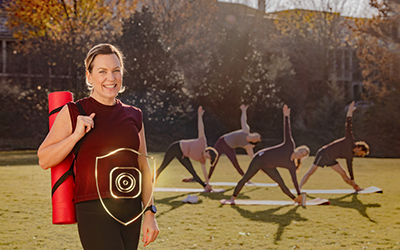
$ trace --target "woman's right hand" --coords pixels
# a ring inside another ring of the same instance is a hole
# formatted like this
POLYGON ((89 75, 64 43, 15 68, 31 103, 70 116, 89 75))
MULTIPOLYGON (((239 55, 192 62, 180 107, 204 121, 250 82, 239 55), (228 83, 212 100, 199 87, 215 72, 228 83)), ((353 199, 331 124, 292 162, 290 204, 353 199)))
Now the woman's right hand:
POLYGON ((283 115, 286 116, 290 116, 290 110, 287 105, 284 105, 283 110, 283 115))
POLYGON ((79 115, 77 118, 76 128, 75 129, 74 133, 79 139, 81 138, 93 128, 94 128, 94 121, 95 113, 93 113, 88 116, 79 115))

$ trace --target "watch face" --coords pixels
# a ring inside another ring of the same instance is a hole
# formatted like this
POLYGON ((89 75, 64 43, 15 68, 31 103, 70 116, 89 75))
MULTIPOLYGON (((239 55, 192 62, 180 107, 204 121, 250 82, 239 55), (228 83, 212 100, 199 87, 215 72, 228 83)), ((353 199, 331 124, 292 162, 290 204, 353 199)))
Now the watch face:
POLYGON ((150 210, 152 213, 156 213, 157 211, 156 207, 154 205, 150 205, 152 206, 147 207, 145 211, 146 211, 150 210))

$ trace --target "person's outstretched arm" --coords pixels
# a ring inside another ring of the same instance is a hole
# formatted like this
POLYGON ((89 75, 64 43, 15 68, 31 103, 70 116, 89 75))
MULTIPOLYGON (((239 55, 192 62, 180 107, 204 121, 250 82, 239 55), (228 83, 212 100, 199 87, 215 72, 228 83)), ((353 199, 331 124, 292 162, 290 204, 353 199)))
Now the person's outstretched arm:
POLYGON ((242 110, 241 119, 241 127, 243 131, 243 132, 248 133, 250 133, 250 128, 248 124, 247 123, 247 109, 249 107, 243 104, 240 106, 241 112, 242 110))
POLYGON ((286 140, 291 139, 291 135, 290 120, 290 110, 287 105, 284 105, 283 109, 284 121, 284 142, 286 142, 286 140))
POLYGON ((351 137, 353 136, 352 129, 352 116, 355 109, 356 109, 354 101, 349 105, 349 107, 347 112, 346 123, 346 137, 351 137))
POLYGON ((198 138, 205 137, 205 133, 203 119, 203 115, 205 111, 203 110, 202 106, 199 106, 198 111, 198 138))

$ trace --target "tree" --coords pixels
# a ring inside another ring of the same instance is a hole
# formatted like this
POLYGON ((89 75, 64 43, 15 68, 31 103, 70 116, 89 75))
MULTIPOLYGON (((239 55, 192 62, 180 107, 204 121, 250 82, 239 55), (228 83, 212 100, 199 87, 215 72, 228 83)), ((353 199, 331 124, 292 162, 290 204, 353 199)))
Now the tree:
POLYGON ((330 129, 335 135, 342 127, 342 123, 338 123, 336 119, 344 120, 338 116, 337 112, 342 111, 349 98, 346 94, 345 84, 350 80, 339 77, 338 70, 338 56, 342 50, 352 51, 349 42, 349 31, 345 23, 352 19, 341 16, 340 12, 345 1, 330 0, 325 2, 325 6, 317 6, 316 1, 308 1, 303 3, 311 4, 312 11, 305 8, 283 11, 276 13, 277 17, 274 21, 277 35, 273 36, 274 40, 272 46, 273 51, 282 51, 289 57, 294 73, 283 78, 276 84, 282 88, 278 96, 293 109, 294 119, 294 134, 309 133, 309 127, 316 133, 307 139, 303 137, 307 143, 324 141, 328 138, 332 138, 331 133, 324 129, 323 124, 330 124, 330 129), (322 108, 321 103, 325 105, 336 105, 338 110, 333 111, 334 107, 323 107, 327 114, 335 113, 335 115, 309 115, 322 108), (339 97, 337 91, 342 92, 343 96, 339 97))
POLYGON ((372 154, 375 156, 388 157, 398 157, 400 150, 400 137, 397 132, 400 125, 400 116, 398 111, 400 108, 400 84, 398 80, 400 77, 399 66, 400 68, 400 38, 399 34, 400 12, 400 1, 381 1, 371 0, 370 3, 379 13, 371 19, 361 20, 355 24, 355 35, 357 39, 357 54, 362 72, 364 87, 364 98, 368 101, 370 105, 362 109, 363 117, 357 121, 362 129, 361 134, 371 145, 372 154))
POLYGON ((168 137, 179 128, 175 125, 185 121, 185 113, 191 110, 187 97, 183 90, 184 81, 183 75, 177 68, 176 64, 171 55, 162 42, 152 14, 147 7, 143 7, 142 11, 137 12, 129 18, 124 20, 123 29, 123 34, 119 40, 120 46, 124 52, 126 57, 126 68, 127 72, 124 78, 124 84, 127 88, 122 97, 125 101, 141 108, 144 112, 147 128, 147 133, 153 143, 149 145, 155 150, 164 150, 165 144, 174 139, 168 137), (164 133, 167 129, 170 133, 164 133))
POLYGON ((26 54, 32 62, 30 64, 35 65, 39 62, 46 62, 47 67, 42 69, 40 73, 45 76, 56 75, 68 76, 66 85, 52 86, 56 83, 49 80, 47 85, 42 81, 41 86, 44 91, 47 88, 51 90, 60 89, 75 89, 79 92, 83 90, 78 85, 84 86, 80 80, 82 80, 83 59, 88 50, 95 44, 99 42, 112 42, 115 36, 121 34, 121 28, 120 19, 128 16, 135 11, 136 1, 120 0, 112 0, 108 1, 96 0, 51 0, 47 1, 31 0, 16 0, 14 1, 6 1, 4 5, 8 20, 8 26, 17 40, 20 41, 18 49, 26 54), (76 84, 79 78, 79 85, 76 84))
MULTIPOLYGON (((6 138, 35 138, 38 144, 46 134, 47 128, 47 94, 54 91, 67 90, 74 92, 75 99, 85 96, 84 70, 83 61, 88 50, 98 42, 113 42, 116 35, 120 35, 122 30, 120 19, 134 13, 136 1, 126 0, 50 0, 46 1, 36 0, 15 0, 13 1, 3 1, 3 10, 7 16, 7 24, 13 35, 17 40, 16 47, 11 49, 16 53, 25 55, 17 67, 25 68, 28 74, 28 78, 16 77, 12 79, 12 88, 4 86, 7 91, 1 94, 10 93, 3 99, 7 99, 7 104, 0 108, 1 116, 10 118, 0 125, 1 133, 6 138), (29 79, 29 75, 35 76, 29 79)), ((5 85, 9 85, 8 81, 5 85)))
POLYGON ((256 50, 253 45, 250 35, 239 31, 234 27, 227 29, 221 27, 221 35, 222 39, 216 48, 215 52, 211 54, 207 68, 201 74, 193 88, 193 98, 206 109, 211 123, 214 129, 210 133, 210 138, 216 139, 217 136, 241 127, 237 120, 240 115, 239 105, 244 104, 252 106, 251 110, 259 110, 256 114, 249 112, 248 119, 250 123, 257 116, 257 122, 262 123, 264 119, 268 120, 269 116, 267 112, 267 107, 275 107, 277 102, 276 93, 277 88, 274 83, 269 79, 268 70, 268 57, 256 50), (256 109, 257 104, 261 106, 261 109, 256 109))
POLYGON ((184 74, 186 87, 189 88, 194 83, 196 78, 207 65, 207 60, 210 53, 214 50, 217 43, 218 36, 214 29, 217 18, 216 14, 218 9, 216 0, 198 0, 194 1, 178 0, 171 0, 167 1, 157 0, 142 0, 143 4, 147 4, 154 17, 155 21, 160 33, 160 37, 165 47, 171 54, 172 58, 176 61, 179 68, 184 74))

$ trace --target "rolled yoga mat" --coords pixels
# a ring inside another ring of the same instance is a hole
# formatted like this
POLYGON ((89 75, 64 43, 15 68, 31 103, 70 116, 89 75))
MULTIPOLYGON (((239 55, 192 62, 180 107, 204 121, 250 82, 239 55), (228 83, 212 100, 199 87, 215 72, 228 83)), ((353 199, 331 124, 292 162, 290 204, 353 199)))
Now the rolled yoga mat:
MULTIPOLYGON (((53 224, 72 224, 76 223, 75 207, 73 194, 74 190, 74 183, 73 176, 70 175, 61 185, 57 188, 52 196, 52 220, 53 224)), ((50 93, 48 97, 49 107, 49 128, 51 129, 52 126, 60 109, 59 108, 64 106, 67 102, 73 101, 73 94, 70 92, 66 92, 54 92, 50 93)), ((51 168, 51 179, 52 187, 63 174, 68 171, 71 165, 74 158, 71 152, 63 161, 56 166, 51 168)))

